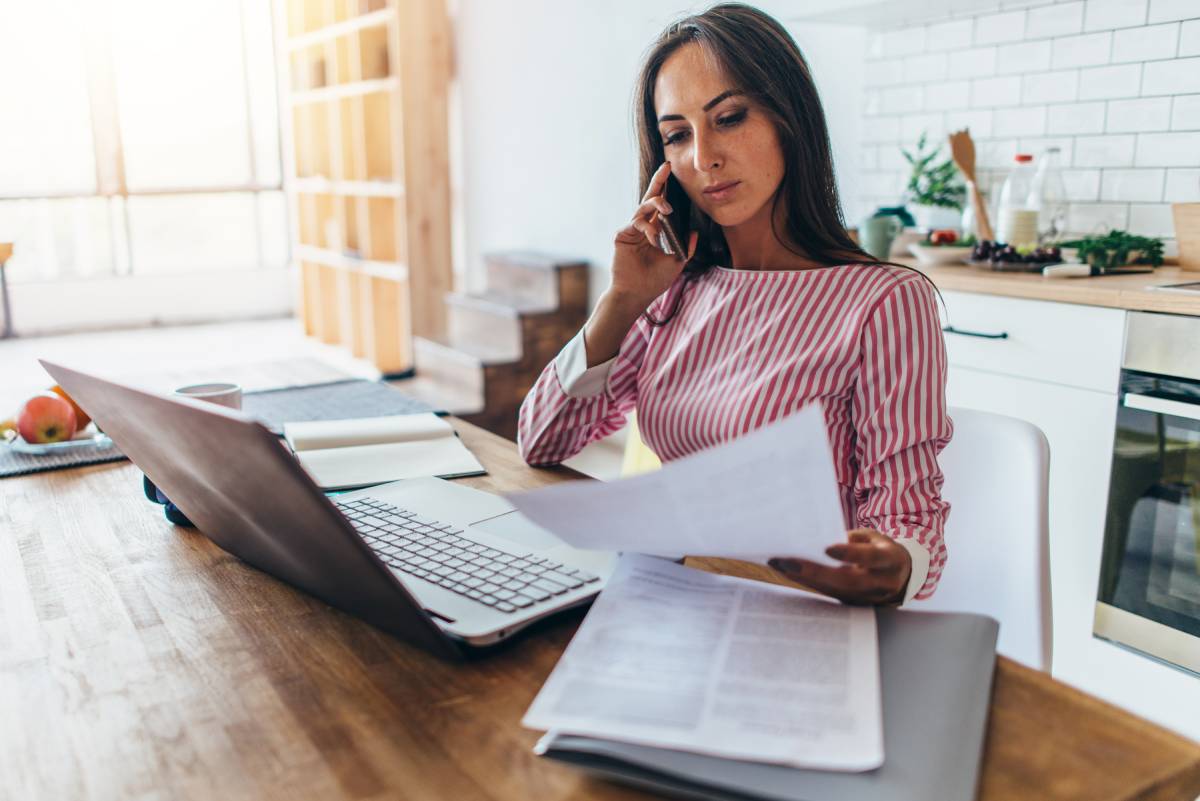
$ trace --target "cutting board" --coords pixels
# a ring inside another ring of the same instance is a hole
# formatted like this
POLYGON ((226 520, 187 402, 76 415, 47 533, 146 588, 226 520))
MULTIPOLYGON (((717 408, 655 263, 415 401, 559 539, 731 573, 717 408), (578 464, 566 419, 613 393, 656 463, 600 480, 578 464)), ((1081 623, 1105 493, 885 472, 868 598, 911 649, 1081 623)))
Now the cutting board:
POLYGON ((1173 203, 1172 207, 1174 219, 1174 226, 1179 252, 1179 265, 1182 270, 1200 271, 1200 203, 1173 203))

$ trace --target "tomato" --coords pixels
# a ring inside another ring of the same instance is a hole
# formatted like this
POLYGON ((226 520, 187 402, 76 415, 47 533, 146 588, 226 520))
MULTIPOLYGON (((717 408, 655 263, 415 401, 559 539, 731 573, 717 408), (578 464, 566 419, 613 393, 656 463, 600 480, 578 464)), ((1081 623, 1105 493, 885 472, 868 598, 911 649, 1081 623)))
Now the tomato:
POLYGON ((951 229, 942 229, 931 232, 930 241, 932 245, 952 244, 957 241, 957 232, 951 229))

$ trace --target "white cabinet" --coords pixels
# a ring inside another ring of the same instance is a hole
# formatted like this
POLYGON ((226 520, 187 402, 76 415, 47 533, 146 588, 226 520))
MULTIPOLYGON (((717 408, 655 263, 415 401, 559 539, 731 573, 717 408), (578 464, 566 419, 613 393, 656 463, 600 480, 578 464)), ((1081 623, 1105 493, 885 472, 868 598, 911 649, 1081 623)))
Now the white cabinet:
MULTIPOLYGON (((1092 631, 1110 473, 1125 313, 1121 310, 945 291, 946 313, 942 321, 965 333, 945 334, 950 367, 947 390, 949 405, 985 410, 1024 419, 1038 426, 1046 435, 1051 451, 1049 505, 1052 613, 1054 629, 1052 671, 1055 677, 1193 738, 1200 739, 1200 679, 1094 637, 1092 631)), ((950 559, 947 569, 952 569, 954 543, 949 541, 950 559)))
MULTIPOLYGON (((951 367, 947 390, 950 405, 979 409, 1027 420, 1042 429, 1050 445, 1049 519, 1052 611, 1054 631, 1052 662, 1054 676, 1074 682, 1086 641, 1091 639, 1093 609, 1098 579, 1116 407, 1116 395, 956 366, 951 367)), ((953 542, 949 542, 950 560, 953 560, 953 542)))

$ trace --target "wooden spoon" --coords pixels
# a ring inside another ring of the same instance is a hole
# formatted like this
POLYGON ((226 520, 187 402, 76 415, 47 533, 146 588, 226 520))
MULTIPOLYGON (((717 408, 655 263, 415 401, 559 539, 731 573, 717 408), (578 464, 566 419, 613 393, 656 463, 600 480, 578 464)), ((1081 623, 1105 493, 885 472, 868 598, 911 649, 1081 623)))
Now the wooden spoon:
POLYGON ((952 132, 948 137, 953 161, 964 176, 970 193, 980 239, 994 240, 993 232, 988 218, 986 206, 976 184, 975 167, 975 147, 969 133, 969 129, 952 132))

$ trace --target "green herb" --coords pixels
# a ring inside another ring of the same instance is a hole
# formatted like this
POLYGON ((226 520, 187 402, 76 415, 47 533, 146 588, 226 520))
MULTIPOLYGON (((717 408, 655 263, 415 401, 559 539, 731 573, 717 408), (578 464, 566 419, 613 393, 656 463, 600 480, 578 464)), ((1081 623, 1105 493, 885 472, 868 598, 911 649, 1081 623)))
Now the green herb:
POLYGON ((1139 264, 1149 264, 1156 267, 1163 263, 1163 240, 1156 238, 1139 236, 1118 230, 1111 230, 1108 234, 1098 237, 1090 237, 1058 243, 1059 247, 1077 248, 1080 261, 1096 267, 1108 268, 1130 263, 1139 264))
POLYGON ((957 178, 957 169, 952 160, 948 158, 937 164, 932 163, 942 149, 940 144, 930 152, 925 152, 927 133, 923 131, 919 138, 915 155, 902 148, 902 153, 912 168, 906 189, 908 197, 914 204, 952 208, 962 210, 965 201, 966 188, 957 178))

